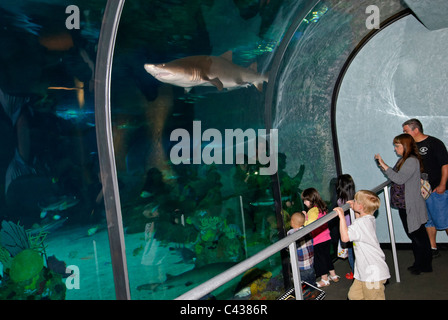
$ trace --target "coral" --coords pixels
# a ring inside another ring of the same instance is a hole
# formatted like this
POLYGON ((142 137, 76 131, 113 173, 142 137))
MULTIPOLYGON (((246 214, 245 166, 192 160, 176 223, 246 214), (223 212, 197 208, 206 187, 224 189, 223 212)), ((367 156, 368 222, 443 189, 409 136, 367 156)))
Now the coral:
POLYGON ((200 231, 201 239, 206 242, 211 241, 217 240, 221 231, 221 227, 223 223, 223 219, 219 217, 215 216, 204 216, 199 218, 199 223, 198 227, 200 231))
POLYGON ((5 280, 0 287, 0 300, 40 300, 44 299, 59 300, 65 300, 66 287, 62 280, 62 276, 44 267, 40 272, 30 279, 18 282, 15 282, 10 279, 5 280))
POLYGON ((255 296, 260 293, 266 290, 266 289, 271 277, 272 277, 272 273, 271 272, 267 272, 263 274, 262 277, 256 280, 251 284, 250 288, 252 296, 255 296))
POLYGON ((256 281, 252 283, 250 287, 251 295, 254 296, 258 294, 258 292, 259 292, 263 291, 266 287, 266 283, 260 280, 256 280, 256 281))
POLYGON ((28 238, 29 242, 29 248, 42 254, 46 253, 45 252, 46 246, 44 243, 45 239, 48 234, 48 232, 44 231, 40 231, 35 235, 30 234, 32 233, 27 233, 28 238))
POLYGON ((227 224, 227 220, 223 217, 213 215, 206 211, 202 210, 203 211, 196 211, 195 215, 186 218, 186 224, 194 227, 197 232, 197 237, 195 245, 195 251, 197 258, 196 264, 200 265, 215 262, 235 262, 241 260, 244 256, 243 237, 239 228, 233 224, 227 224))
POLYGON ((202 232, 201 233, 201 239, 206 242, 211 241, 213 241, 216 237, 216 231, 212 229, 207 229, 202 232))
POLYGON ((23 250, 30 248, 29 238, 23 227, 10 221, 9 222, 4 220, 2 223, 2 228, 0 232, 0 240, 1 244, 11 255, 13 257, 23 250))
POLYGON ((200 223, 200 229, 203 230, 211 229, 216 230, 218 229, 218 225, 221 224, 222 220, 220 217, 203 217, 199 219, 200 223))
POLYGON ((36 251, 29 249, 25 249, 16 255, 12 260, 9 274, 11 278, 14 282, 18 282, 31 279, 35 276, 42 270, 43 266, 43 259, 40 254, 36 251))
POLYGON ((244 251, 242 242, 240 238, 233 238, 233 239, 226 237, 228 236, 224 236, 219 239, 218 243, 218 247, 219 255, 224 259, 225 259, 236 262, 239 261, 244 258, 244 251))
POLYGON ((0 246, 0 263, 2 263, 4 271, 10 268, 11 263, 12 259, 9 252, 4 248, 5 247, 0 246))
POLYGON ((195 248, 195 252, 198 256, 199 255, 203 252, 204 248, 201 244, 196 244, 194 248, 195 248))
POLYGON ((225 224, 224 231, 226 237, 230 239, 234 239, 238 237, 242 236, 241 231, 237 225, 233 224, 229 224, 228 226, 226 222, 225 224))
POLYGON ((261 292, 256 295, 251 297, 250 300, 277 300, 280 295, 281 297, 281 292, 277 291, 263 291, 265 292, 261 292))
POLYGON ((62 280, 62 276, 65 276, 65 263, 58 260, 53 256, 47 260, 48 268, 44 267, 43 255, 46 247, 44 242, 48 232, 42 231, 36 233, 26 232, 22 226, 9 222, 3 221, 1 233, 0 261, 3 265, 4 273, 10 275, 4 277, 0 283, 0 300, 10 300, 61 299, 65 299, 66 287, 62 280), (64 274, 57 274, 62 271, 64 274))

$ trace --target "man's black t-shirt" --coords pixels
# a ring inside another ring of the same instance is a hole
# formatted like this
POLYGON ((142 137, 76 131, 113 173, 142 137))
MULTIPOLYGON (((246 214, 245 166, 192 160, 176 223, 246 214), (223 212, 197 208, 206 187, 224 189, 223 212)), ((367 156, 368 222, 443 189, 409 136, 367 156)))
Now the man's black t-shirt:
MULTIPOLYGON (((441 177, 441 170, 442 166, 448 164, 448 153, 444 143, 440 140, 432 136, 428 136, 425 140, 417 143, 417 146, 423 162, 424 170, 428 175, 429 181, 431 185, 432 189, 435 189, 439 185, 441 177)), ((448 189, 448 181, 447 183, 447 191, 448 189)))

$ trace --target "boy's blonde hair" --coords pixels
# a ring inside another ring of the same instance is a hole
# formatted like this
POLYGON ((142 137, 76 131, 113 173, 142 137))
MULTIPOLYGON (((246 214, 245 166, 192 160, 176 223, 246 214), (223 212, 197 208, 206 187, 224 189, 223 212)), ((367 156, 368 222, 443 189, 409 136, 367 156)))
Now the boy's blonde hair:
POLYGON ((303 226, 305 221, 305 217, 303 213, 301 212, 295 212, 291 217, 291 227, 295 228, 296 227, 301 227, 303 226))
POLYGON ((364 213, 372 215, 379 209, 381 202, 379 198, 376 194, 371 191, 367 190, 360 190, 355 194, 354 199, 357 202, 363 206, 364 212, 364 213))

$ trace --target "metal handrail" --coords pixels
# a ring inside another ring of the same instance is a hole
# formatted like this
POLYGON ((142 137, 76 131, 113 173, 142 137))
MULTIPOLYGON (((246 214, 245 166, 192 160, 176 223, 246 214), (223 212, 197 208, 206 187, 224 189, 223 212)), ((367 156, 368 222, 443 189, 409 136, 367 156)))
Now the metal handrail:
POLYGON ((110 93, 110 88, 113 58, 116 38, 119 23, 125 0, 109 0, 106 5, 98 43, 95 74, 95 117, 98 153, 104 202, 105 207, 114 280, 116 297, 119 300, 130 300, 130 295, 129 280, 126 259, 122 218, 117 175, 116 171, 111 122, 110 93))
MULTIPOLYGON (((302 299, 302 294, 300 276, 298 270, 296 248, 296 241, 338 216, 336 211, 331 211, 330 213, 292 234, 280 240, 249 258, 239 263, 218 275, 176 298, 176 300, 195 300, 200 299, 231 280, 273 255, 285 248, 289 246, 293 275, 293 279, 296 295, 296 299, 302 299)), ((385 204, 388 217, 390 234, 397 282, 400 282, 394 235, 389 201, 388 186, 391 182, 389 180, 370 190, 376 194, 384 190, 385 196, 385 204)), ((345 211, 350 208, 349 204, 344 204, 341 208, 345 211)))

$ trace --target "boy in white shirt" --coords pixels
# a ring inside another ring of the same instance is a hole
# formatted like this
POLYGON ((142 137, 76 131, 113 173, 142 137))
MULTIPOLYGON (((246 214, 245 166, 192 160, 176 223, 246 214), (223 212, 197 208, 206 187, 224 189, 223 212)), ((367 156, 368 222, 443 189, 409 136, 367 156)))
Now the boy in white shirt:
POLYGON ((353 242, 355 258, 355 266, 354 281, 349 291, 348 296, 349 300, 385 300, 385 292, 384 284, 390 276, 389 269, 385 261, 385 256, 380 247, 376 234, 376 224, 374 214, 380 205, 380 200, 376 194, 367 190, 360 190, 355 194, 354 201, 348 201, 355 214, 356 218, 352 225, 347 227, 344 211, 340 207, 333 209, 337 212, 340 219, 340 229, 341 241, 346 242, 353 242))

